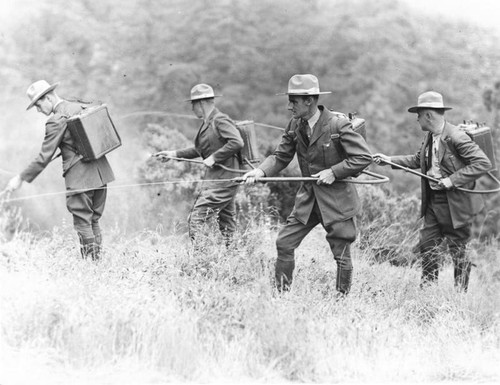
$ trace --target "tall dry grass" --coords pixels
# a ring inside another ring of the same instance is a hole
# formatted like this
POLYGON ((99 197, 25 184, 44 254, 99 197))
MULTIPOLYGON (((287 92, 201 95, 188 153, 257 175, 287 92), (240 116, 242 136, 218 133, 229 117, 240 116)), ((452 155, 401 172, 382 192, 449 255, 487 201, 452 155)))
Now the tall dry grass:
MULTIPOLYGON (((80 259, 73 230, 65 225, 42 237, 20 232, 0 246, 1 350, 0 384, 115 384, 154 384, 172 382, 414 382, 467 381, 493 382, 500 380, 500 343, 498 242, 472 245, 470 250, 477 266, 473 271, 469 293, 457 293, 453 287, 451 266, 447 262, 443 267, 438 285, 420 290, 418 265, 395 266, 389 262, 377 263, 369 246, 355 243, 355 272, 352 292, 342 301, 335 296, 335 265, 320 227, 315 229, 297 251, 297 269, 292 291, 280 296, 272 287, 276 229, 261 216, 240 231, 236 244, 229 248, 222 247, 215 233, 206 239, 204 254, 194 253, 185 234, 150 231, 126 237, 117 229, 107 229, 104 258, 98 263, 80 259)), ((371 248, 383 246, 384 237, 372 234, 378 241, 371 248)))

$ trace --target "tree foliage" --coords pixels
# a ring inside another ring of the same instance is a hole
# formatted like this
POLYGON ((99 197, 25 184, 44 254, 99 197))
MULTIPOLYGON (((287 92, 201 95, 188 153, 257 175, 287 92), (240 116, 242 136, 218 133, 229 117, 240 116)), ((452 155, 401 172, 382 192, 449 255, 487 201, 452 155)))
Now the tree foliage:
MULTIPOLYGON (((454 107, 447 115, 451 122, 457 123, 464 119, 489 121, 491 106, 483 104, 483 94, 500 76, 498 67, 500 46, 497 34, 484 28, 446 19, 439 15, 419 15, 402 3, 390 0, 373 1, 323 0, 294 1, 276 0, 253 1, 245 0, 183 1, 132 0, 119 3, 113 0, 92 1, 88 0, 71 1, 53 0, 18 24, 0 48, 5 61, 0 73, 4 86, 1 94, 6 101, 13 93, 22 94, 32 81, 42 78, 52 81, 61 81, 60 94, 107 101, 116 117, 136 111, 167 111, 189 115, 189 104, 183 102, 193 85, 200 82, 208 83, 225 96, 217 100, 219 108, 237 120, 249 119, 282 127, 287 123, 286 98, 274 95, 285 90, 290 76, 296 73, 312 73, 318 76, 322 89, 334 91, 319 100, 328 107, 345 113, 354 111, 367 120, 369 143, 373 151, 390 154, 411 154, 419 148, 422 135, 413 115, 406 112, 421 92, 432 89, 443 93, 446 103, 454 107)), ((120 129, 130 135, 131 140, 137 140, 148 123, 167 125, 159 117, 120 122, 120 129)), ((418 192, 419 181, 414 177, 381 170, 390 175, 396 192, 418 192)), ((258 127, 263 154, 270 144, 279 141, 279 131, 258 127)), ((194 137, 197 126, 181 123, 176 126, 191 141, 194 137)), ((130 164, 129 168, 136 169, 143 164, 130 164)))

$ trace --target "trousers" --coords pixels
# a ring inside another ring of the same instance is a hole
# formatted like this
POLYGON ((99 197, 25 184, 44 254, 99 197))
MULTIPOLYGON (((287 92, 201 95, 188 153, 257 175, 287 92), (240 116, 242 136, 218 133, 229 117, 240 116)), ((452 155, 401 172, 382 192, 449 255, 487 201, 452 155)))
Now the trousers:
POLYGON ((350 245, 356 238, 356 228, 353 218, 341 222, 337 222, 327 225, 323 223, 320 210, 316 202, 315 203, 307 224, 300 223, 293 215, 289 216, 285 225, 279 232, 276 243, 278 256, 278 259, 284 261, 294 261, 295 258, 294 251, 315 226, 321 223, 323 227, 327 232, 326 238, 338 267, 345 270, 352 270, 352 261, 350 253, 350 245))
POLYGON ((420 232, 420 254, 422 261, 422 282, 434 281, 438 279, 439 269, 439 252, 438 247, 443 240, 447 240, 450 253, 456 270, 458 269, 467 276, 455 278, 463 281, 455 283, 464 285, 464 280, 468 281, 468 276, 467 269, 470 273, 470 261, 466 253, 466 246, 471 236, 471 223, 456 229, 453 227, 452 220, 445 191, 432 191, 430 197, 424 217, 424 226, 420 232))
POLYGON ((206 225, 214 219, 217 221, 219 229, 225 239, 229 240, 232 236, 236 229, 236 209, 235 198, 238 186, 229 186, 231 187, 211 188, 201 191, 195 202, 188 219, 189 231, 190 238, 194 240, 200 234, 206 232, 206 225))
POLYGON ((104 211, 107 195, 107 190, 105 185, 102 189, 91 190, 76 194, 66 195, 66 204, 68 211, 73 215, 73 225, 81 240, 95 239, 99 243, 102 236, 99 221, 104 211))

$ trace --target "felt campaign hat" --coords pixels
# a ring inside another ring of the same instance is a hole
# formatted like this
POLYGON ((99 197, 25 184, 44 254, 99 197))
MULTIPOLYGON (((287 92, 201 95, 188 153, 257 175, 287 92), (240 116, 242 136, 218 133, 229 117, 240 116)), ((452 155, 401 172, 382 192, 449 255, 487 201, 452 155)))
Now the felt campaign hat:
POLYGON ((28 105, 27 110, 33 107, 36 102, 45 95, 49 92, 55 89, 60 83, 55 83, 51 85, 45 80, 40 80, 31 84, 27 90, 27 95, 30 100, 30 104, 28 105))
POLYGON ((443 99, 442 95, 440 93, 433 91, 428 91, 419 95, 417 102, 417 105, 409 108, 407 112, 413 113, 417 113, 421 109, 432 109, 449 110, 453 108, 444 106, 443 99))
POLYGON ((206 84, 197 84, 191 89, 190 94, 190 99, 184 100, 187 101, 193 101, 205 99, 219 97, 223 95, 215 95, 212 87, 206 84))
POLYGON ((330 94, 332 91, 327 91, 321 92, 319 86, 319 82, 316 76, 309 74, 298 74, 291 77, 288 83, 288 91, 284 93, 280 93, 276 95, 297 95, 304 96, 311 95, 330 94))

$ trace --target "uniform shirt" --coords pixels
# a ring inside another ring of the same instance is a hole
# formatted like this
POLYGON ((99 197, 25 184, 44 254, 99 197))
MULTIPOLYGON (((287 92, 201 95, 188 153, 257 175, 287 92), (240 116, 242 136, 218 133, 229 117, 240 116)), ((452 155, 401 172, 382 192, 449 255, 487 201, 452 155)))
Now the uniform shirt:
MULTIPOLYGON (((442 133, 444 127, 444 123, 442 128, 439 133, 432 133, 432 150, 429 154, 430 162, 430 167, 428 171, 427 170, 427 175, 436 179, 443 179, 443 174, 440 167, 439 150, 442 133)), ((431 189, 436 190, 440 190, 435 183, 431 182, 430 185, 431 189)))
POLYGON ((309 139, 310 139, 313 133, 314 126, 315 126, 319 119, 321 115, 321 113, 319 109, 316 109, 316 111, 311 118, 307 120, 308 126, 307 134, 309 139))

